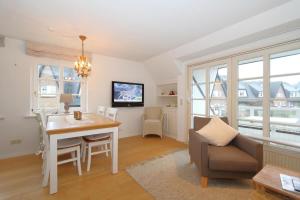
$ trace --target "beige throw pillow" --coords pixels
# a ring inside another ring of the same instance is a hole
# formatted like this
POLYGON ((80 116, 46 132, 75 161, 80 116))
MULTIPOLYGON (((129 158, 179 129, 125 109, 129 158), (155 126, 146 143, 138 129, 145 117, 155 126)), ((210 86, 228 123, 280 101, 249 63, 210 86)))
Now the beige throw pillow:
POLYGON ((196 132, 200 134, 202 136, 207 139, 210 144, 217 146, 225 146, 228 144, 239 134, 238 131, 233 128, 224 122, 218 117, 213 117, 207 125, 206 125, 201 129, 197 131, 196 132))

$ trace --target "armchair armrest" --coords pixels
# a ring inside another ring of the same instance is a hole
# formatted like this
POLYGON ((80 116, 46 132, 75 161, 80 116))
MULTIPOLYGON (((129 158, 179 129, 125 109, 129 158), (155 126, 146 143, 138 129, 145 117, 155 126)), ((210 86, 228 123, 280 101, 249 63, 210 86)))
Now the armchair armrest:
POLYGON ((240 134, 233 140, 233 144, 239 148, 240 149, 246 152, 256 159, 258 161, 259 165, 259 171, 262 167, 263 161, 263 146, 262 144, 251 139, 247 137, 240 134))
POLYGON ((194 162, 198 168, 201 176, 207 176, 208 174, 208 146, 209 144, 207 140, 203 137, 197 133, 196 133, 194 129, 190 129, 189 132, 189 151, 191 162, 194 162))

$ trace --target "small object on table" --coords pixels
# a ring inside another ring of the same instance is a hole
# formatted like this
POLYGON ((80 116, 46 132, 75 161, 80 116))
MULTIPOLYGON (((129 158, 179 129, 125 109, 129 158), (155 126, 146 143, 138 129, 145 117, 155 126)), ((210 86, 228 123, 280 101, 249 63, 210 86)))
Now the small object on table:
POLYGON ((171 90, 169 93, 169 95, 175 95, 175 92, 171 90))
POLYGON ((270 165, 266 165, 253 179, 255 185, 257 189, 263 189, 261 190, 267 189, 285 196, 289 197, 293 199, 300 200, 300 193, 298 192, 293 192, 283 189, 283 186, 281 181, 281 177, 283 174, 290 177, 300 177, 300 173, 279 167, 274 166, 270 165))
POLYGON ((78 111, 74 111, 74 118, 77 120, 81 120, 82 118, 82 112, 78 111))
POLYGON ((63 103, 64 103, 64 107, 65 113, 69 113, 69 107, 71 106, 68 106, 72 103, 73 99, 72 95, 70 94, 61 94, 60 97, 60 102, 63 103))
POLYGON ((300 192, 300 179, 296 180, 297 179, 292 179, 292 181, 294 188, 295 191, 300 192))
MULTIPOLYGON (((296 188, 297 186, 299 187, 300 185, 300 178, 294 177, 295 176, 291 176, 284 174, 280 174, 281 184, 283 189, 289 191, 293 192, 297 192, 296 188), (298 186, 297 183, 298 181, 298 186)), ((299 189, 300 191, 300 188, 299 189)))

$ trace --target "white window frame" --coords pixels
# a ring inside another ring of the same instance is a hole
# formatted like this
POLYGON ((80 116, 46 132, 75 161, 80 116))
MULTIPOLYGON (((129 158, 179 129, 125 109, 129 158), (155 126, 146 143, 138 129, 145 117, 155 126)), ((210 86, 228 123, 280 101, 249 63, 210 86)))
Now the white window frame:
MULTIPOLYGON (((227 106, 227 110, 228 118, 230 123, 233 127, 238 128, 238 121, 237 117, 238 107, 238 62, 241 60, 245 60, 257 57, 263 57, 263 97, 261 97, 263 101, 263 106, 262 106, 264 110, 263 115, 263 137, 265 141, 268 137, 270 140, 270 56, 277 53, 299 49, 300 49, 300 42, 294 42, 283 45, 282 44, 269 48, 260 48, 263 50, 251 51, 254 53, 241 54, 237 54, 232 56, 228 56, 228 59, 226 59, 228 68, 228 82, 227 80, 228 87, 227 106)), ((191 99, 191 83, 192 71, 197 68, 206 68, 204 67, 215 65, 215 63, 221 63, 225 64, 223 60, 213 62, 209 62, 198 65, 199 66, 188 67, 188 100, 187 104, 188 108, 188 127, 190 127, 191 121, 192 112, 191 99)), ((208 106, 208 103, 205 105, 208 106)))
POLYGON ((188 81, 189 100, 188 103, 188 120, 189 128, 192 123, 192 119, 191 119, 193 115, 202 116, 208 117, 210 112, 210 101, 213 100, 226 100, 227 104, 227 108, 226 109, 227 115, 230 115, 231 105, 229 98, 228 98, 231 92, 231 88, 230 84, 231 80, 230 69, 231 63, 230 59, 226 59, 218 61, 206 63, 192 68, 189 68, 188 75, 189 76, 188 81), (193 70, 197 70, 195 69, 201 69, 205 70, 205 81, 206 93, 204 98, 198 99, 200 100, 204 100, 205 102, 205 114, 203 115, 199 115, 195 113, 193 113, 192 102, 192 89, 193 83, 192 78, 193 74, 193 70), (220 66, 221 65, 226 65, 227 71, 227 93, 225 98, 219 97, 210 97, 210 73, 209 75, 210 70, 214 67, 220 66))
MULTIPOLYGON (((54 61, 49 59, 50 60, 46 61, 42 60, 31 65, 31 93, 30 108, 31 112, 32 112, 39 109, 38 104, 38 98, 39 82, 38 69, 38 65, 44 65, 55 66, 59 68, 59 89, 58 94, 62 94, 64 89, 63 85, 65 84, 63 83, 69 80, 64 80, 64 67, 66 67, 73 68, 74 64, 75 63, 64 61, 54 61)), ((76 82, 80 82, 81 86, 80 103, 80 107, 70 107, 70 111, 80 110, 84 112, 88 111, 87 110, 87 79, 84 79, 80 78, 80 81, 73 81, 76 82)), ((56 110, 58 112, 62 112, 63 107, 62 103, 59 102, 59 96, 57 99, 57 104, 58 106, 56 110)))

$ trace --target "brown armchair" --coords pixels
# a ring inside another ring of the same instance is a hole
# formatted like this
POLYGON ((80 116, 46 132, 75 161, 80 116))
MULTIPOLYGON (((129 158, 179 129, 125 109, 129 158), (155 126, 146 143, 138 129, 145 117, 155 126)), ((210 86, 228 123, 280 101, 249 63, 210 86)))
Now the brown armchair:
MULTIPOLYGON (((199 171, 200 177, 200 182, 202 187, 207 187, 208 182, 208 178, 218 178, 241 179, 250 179, 262 168, 263 150, 262 144, 254 141, 240 134, 227 145, 228 146, 221 147, 209 145, 208 141, 202 136, 195 132, 205 126, 210 120, 210 118, 194 117, 194 128, 189 130, 189 146, 190 162, 195 163, 199 171)), ((228 123, 227 118, 221 118, 224 122, 228 123)))

